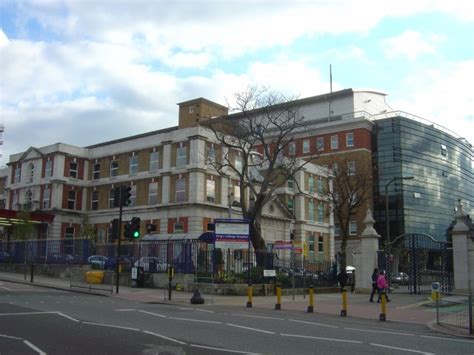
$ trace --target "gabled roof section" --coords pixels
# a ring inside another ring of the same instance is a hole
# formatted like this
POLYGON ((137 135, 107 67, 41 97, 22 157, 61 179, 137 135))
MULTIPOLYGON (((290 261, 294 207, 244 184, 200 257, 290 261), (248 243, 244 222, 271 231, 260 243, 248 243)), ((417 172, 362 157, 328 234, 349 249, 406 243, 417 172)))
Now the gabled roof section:
POLYGON ((290 211, 277 195, 273 195, 263 208, 262 215, 264 217, 274 218, 281 219, 288 219, 292 220, 296 219, 295 215, 290 211), (275 207, 271 212, 271 206, 275 207))
POLYGON ((44 155, 39 149, 31 146, 19 157, 18 161, 22 161, 32 159, 42 158, 44 155))

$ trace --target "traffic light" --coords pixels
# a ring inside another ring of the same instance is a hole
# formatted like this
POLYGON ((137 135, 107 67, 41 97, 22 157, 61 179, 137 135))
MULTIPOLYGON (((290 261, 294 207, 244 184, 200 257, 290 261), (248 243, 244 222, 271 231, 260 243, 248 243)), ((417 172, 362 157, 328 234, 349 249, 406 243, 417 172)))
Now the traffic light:
POLYGON ((131 239, 132 237, 132 235, 131 222, 126 222, 124 226, 124 238, 127 239, 131 239))
POLYGON ((118 219, 114 219, 110 222, 109 227, 109 235, 111 238, 112 239, 117 239, 118 235, 119 224, 119 220, 118 219))
POLYGON ((132 187, 130 186, 122 186, 122 206, 129 206, 131 203, 131 193, 132 187))
POLYGON ((135 237, 135 239, 140 237, 140 223, 141 221, 139 217, 133 217, 130 223, 131 227, 131 234, 134 239, 135 237))

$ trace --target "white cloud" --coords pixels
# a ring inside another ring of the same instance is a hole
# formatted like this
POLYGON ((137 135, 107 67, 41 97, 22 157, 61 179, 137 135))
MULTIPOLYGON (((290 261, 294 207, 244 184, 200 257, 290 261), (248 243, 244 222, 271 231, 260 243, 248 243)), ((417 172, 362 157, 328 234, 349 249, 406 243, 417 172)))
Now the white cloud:
POLYGON ((381 44, 383 51, 388 58, 394 58, 398 56, 405 57, 410 60, 414 60, 421 55, 426 54, 436 54, 436 44, 443 39, 437 35, 433 35, 425 36, 417 31, 408 30, 397 36, 385 39, 381 44))

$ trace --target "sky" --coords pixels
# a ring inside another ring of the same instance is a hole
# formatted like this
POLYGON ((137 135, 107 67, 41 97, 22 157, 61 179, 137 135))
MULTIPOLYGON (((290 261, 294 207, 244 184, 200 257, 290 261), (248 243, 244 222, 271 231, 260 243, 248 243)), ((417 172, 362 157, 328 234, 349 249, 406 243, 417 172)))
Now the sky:
POLYGON ((388 94, 386 101, 392 108, 419 116, 446 127, 474 144, 474 1, 464 0, 375 0, 254 1, 250 0, 178 0, 28 1, 0 0, 0 122, 4 127, 1 167, 8 163, 9 155, 25 151, 30 146, 39 147, 60 142, 80 146, 84 146, 177 125, 178 119, 177 103, 201 97, 231 106, 236 92, 243 92, 250 86, 264 86, 288 96, 303 98, 330 92, 329 65, 332 65, 333 89, 371 89, 388 94))

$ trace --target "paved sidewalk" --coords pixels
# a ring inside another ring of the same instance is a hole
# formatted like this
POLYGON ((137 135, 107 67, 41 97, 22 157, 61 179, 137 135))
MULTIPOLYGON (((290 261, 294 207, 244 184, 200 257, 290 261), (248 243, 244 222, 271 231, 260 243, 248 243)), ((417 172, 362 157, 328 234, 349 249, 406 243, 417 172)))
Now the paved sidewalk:
MULTIPOLYGON (((166 301, 168 291, 161 289, 133 288, 125 286, 120 286, 118 295, 114 285, 112 294, 110 291, 90 290, 79 288, 70 288, 70 280, 41 276, 35 276, 33 285, 77 292, 98 294, 109 297, 118 298, 141 303, 170 303, 190 306, 191 293, 173 291, 173 302, 166 301)), ((465 335, 454 330, 436 326, 436 307, 428 307, 431 302, 426 295, 391 294, 391 302, 387 303, 387 321, 393 321, 427 325, 436 330, 451 335, 465 335)), ((368 302, 369 295, 363 294, 348 293, 348 317, 353 317, 378 320, 381 310, 380 304, 368 302)), ((316 288, 314 300, 314 312, 317 317, 318 313, 338 316, 342 308, 342 297, 340 293, 318 293, 316 288)), ((238 296, 204 295, 207 302, 199 307, 211 307, 215 305, 232 306, 245 308, 247 303, 247 296, 238 296)), ((308 296, 297 295, 293 296, 282 296, 281 303, 281 310, 300 312, 306 312, 309 304, 308 296)), ((259 296, 253 297, 252 304, 253 308, 272 310, 276 313, 275 306, 276 296, 259 296)), ((30 279, 24 280, 24 275, 5 272, 0 272, 0 281, 9 281, 30 284, 30 279)))

